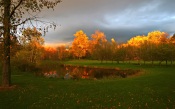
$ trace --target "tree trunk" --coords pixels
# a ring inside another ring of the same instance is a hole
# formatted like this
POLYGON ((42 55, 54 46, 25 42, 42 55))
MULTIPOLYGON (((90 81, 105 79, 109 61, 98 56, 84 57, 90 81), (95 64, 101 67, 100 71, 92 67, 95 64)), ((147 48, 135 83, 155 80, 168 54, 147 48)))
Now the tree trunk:
POLYGON ((4 29, 3 27, 4 31, 3 35, 4 39, 4 49, 3 62, 2 77, 2 87, 9 87, 11 84, 11 77, 10 62, 10 10, 11 0, 3 0, 4 4, 4 12, 3 23, 4 29))

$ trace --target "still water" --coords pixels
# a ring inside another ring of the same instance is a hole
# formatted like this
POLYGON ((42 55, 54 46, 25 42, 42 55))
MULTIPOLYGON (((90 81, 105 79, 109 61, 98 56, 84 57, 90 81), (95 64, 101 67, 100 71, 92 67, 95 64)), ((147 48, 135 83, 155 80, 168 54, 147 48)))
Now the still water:
POLYGON ((48 78, 56 78, 73 79, 81 79, 79 78, 88 79, 94 79, 111 78, 126 78, 126 77, 134 75, 139 73, 141 71, 137 70, 127 69, 123 70, 116 68, 118 69, 104 68, 98 68, 86 67, 70 66, 60 66, 60 67, 54 70, 49 70, 41 71, 43 72, 39 74, 41 75, 48 78))

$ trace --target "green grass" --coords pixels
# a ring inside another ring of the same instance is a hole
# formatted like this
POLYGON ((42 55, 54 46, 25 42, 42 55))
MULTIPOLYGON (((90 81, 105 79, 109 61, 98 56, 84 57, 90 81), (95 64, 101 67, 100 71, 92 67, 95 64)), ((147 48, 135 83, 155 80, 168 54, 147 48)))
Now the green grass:
POLYGON ((26 73, 19 73, 13 72, 12 79, 13 84, 17 84, 17 88, 12 90, 0 90, 0 108, 5 109, 22 109, 26 108, 31 109, 66 109, 91 109, 95 108, 104 109, 109 109, 113 108, 122 109, 168 109, 175 109, 175 66, 154 66, 148 65, 122 64, 102 63, 102 64, 98 61, 87 61, 82 60, 80 61, 72 61, 64 62, 67 64, 83 66, 92 66, 105 67, 127 69, 127 68, 140 69, 144 72, 141 75, 133 77, 125 78, 110 79, 92 80, 68 80, 48 78, 41 77, 37 77, 32 74, 26 73))

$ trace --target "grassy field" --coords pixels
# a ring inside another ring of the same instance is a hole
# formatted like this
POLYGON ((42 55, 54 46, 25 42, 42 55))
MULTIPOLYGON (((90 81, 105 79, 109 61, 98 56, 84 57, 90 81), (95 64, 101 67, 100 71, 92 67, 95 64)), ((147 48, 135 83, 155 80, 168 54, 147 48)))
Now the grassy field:
POLYGON ((92 80, 82 80, 84 79, 76 80, 67 80, 52 78, 37 77, 30 73, 25 73, 13 71, 12 80, 13 84, 17 85, 15 89, 9 90, 0 90, 0 109, 41 109, 83 109, 119 109, 175 109, 175 66, 159 66, 157 65, 153 66, 149 64, 145 65, 129 64, 124 63, 120 64, 112 63, 111 62, 105 63, 101 63, 98 61, 86 61, 83 60, 79 61, 69 61, 64 63, 73 65, 86 66, 90 66, 105 67, 126 69, 130 68, 135 69, 139 69, 143 72, 141 74, 133 77, 125 78, 92 80))

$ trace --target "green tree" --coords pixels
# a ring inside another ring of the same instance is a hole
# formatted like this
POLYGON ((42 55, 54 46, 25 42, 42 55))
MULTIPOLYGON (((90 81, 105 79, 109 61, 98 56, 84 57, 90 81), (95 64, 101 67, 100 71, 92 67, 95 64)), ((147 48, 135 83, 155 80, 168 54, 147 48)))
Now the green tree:
MULTIPOLYGON (((39 21, 38 13, 41 12, 42 9, 44 9, 44 7, 53 9, 60 1, 61 0, 48 1, 50 0, 0 0, 0 30, 3 32, 4 44, 3 66, 2 73, 2 87, 9 87, 11 84, 11 79, 10 60, 10 35, 16 34, 18 26, 23 25, 23 27, 25 27, 24 25, 29 23, 26 22, 32 23, 30 22, 35 21, 39 21), (30 17, 25 17, 28 16, 30 17), (27 14, 29 15, 26 15, 27 14)), ((52 25, 55 27, 55 24, 52 25)), ((46 29, 48 28, 47 26, 46 29)))

